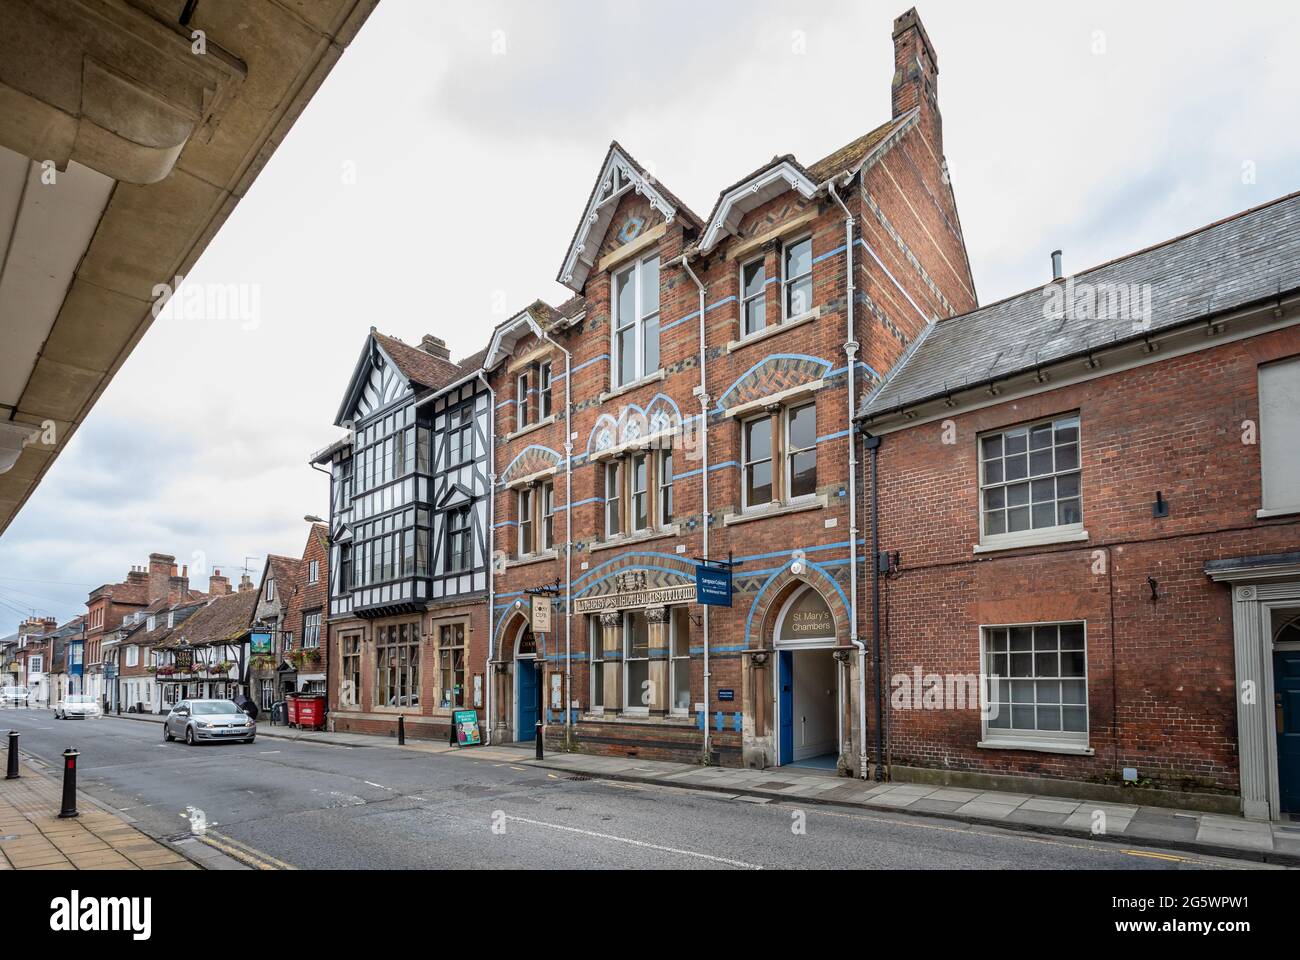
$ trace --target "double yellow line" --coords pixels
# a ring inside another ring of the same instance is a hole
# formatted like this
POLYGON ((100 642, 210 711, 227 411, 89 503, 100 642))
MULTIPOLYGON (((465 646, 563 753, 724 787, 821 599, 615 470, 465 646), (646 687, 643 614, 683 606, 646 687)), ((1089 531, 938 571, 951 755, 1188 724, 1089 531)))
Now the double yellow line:
POLYGON ((202 842, 241 862, 260 870, 297 870, 295 866, 218 832, 208 829, 204 834, 196 837, 202 842))

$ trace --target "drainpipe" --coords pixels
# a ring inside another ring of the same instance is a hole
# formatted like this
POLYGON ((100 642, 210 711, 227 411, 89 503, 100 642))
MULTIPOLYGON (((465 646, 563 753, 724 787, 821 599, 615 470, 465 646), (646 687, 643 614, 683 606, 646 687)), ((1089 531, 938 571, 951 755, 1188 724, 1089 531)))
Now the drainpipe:
MULTIPOLYGON (((705 312, 706 288, 690 267, 687 255, 683 254, 677 262, 698 288, 699 298, 699 359, 700 381, 696 394, 701 404, 702 494, 703 549, 704 557, 709 558, 710 529, 709 494, 708 416, 711 399, 707 392, 706 369, 707 365, 705 312)), ((704 732, 703 747, 706 763, 710 755, 711 744, 710 723, 710 607, 705 605, 703 611, 703 681, 704 703, 703 728, 704 732)))
POLYGON ((486 528, 487 602, 487 657, 484 676, 485 696, 485 745, 491 745, 493 721, 492 704, 492 692, 495 686, 494 679, 492 648, 494 637, 494 565, 493 551, 495 539, 494 521, 496 488, 494 435, 495 429, 495 392, 481 369, 475 374, 489 393, 489 406, 487 440, 489 462, 488 473, 488 494, 486 528))
MULTIPOLYGON (((846 341, 844 345, 847 367, 847 397, 848 431, 847 435, 850 567, 850 598, 851 642, 857 649, 859 666, 859 761, 861 778, 867 778, 865 677, 866 649, 858 630, 858 573, 857 544, 858 532, 856 502, 856 448, 853 432, 856 409, 855 399, 856 385, 856 356, 859 346, 855 338, 854 313, 855 288, 854 269, 854 231, 855 219, 837 192, 833 180, 826 183, 829 194, 845 213, 846 257, 846 341)), ((873 485, 875 476, 875 461, 873 456, 873 485)), ((873 552, 873 571, 876 566, 873 552)), ((873 518, 873 536, 876 530, 873 518)))
MULTIPOLYGON (((564 694, 562 704, 565 728, 572 729, 571 691, 572 563, 573 542, 572 537, 572 461, 573 439, 571 420, 572 405, 571 398, 571 353, 542 330, 540 324, 535 323, 534 328, 539 339, 549 343, 564 354, 566 390, 565 428, 566 524, 565 563, 565 655, 564 694)), ((545 690, 539 692, 539 696, 545 696, 545 690)))
POLYGON ((871 452, 871 480, 872 568, 873 626, 872 646, 873 686, 874 697, 876 766, 874 780, 883 781, 883 716, 881 672, 880 587, 878 473, 878 452, 881 441, 880 436, 872 436, 864 432, 864 446, 871 452))

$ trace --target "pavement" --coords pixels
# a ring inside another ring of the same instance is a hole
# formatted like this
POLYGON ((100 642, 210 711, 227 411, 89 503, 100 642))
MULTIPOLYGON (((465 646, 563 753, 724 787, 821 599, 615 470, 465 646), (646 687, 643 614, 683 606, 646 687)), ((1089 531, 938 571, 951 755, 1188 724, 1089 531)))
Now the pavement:
MULTIPOLYGON (((540 762, 533 758, 533 746, 495 746, 464 749, 440 743, 410 740, 400 749, 433 754, 456 754, 557 771, 571 776, 703 790, 742 800, 796 802, 854 809, 914 814, 982 826, 994 826, 1034 833, 1163 848, 1218 857, 1300 867, 1300 823, 1265 823, 1232 816, 1136 804, 1119 804, 1049 796, 904 783, 876 783, 834 776, 834 772, 793 767, 756 770, 553 752, 540 762)), ((260 722, 257 737, 360 748, 397 746, 393 737, 275 727, 260 722)), ((131 714, 119 718, 160 723, 162 716, 131 714)))
POLYGON ((78 792, 78 817, 61 819, 62 786, 45 773, 43 764, 29 759, 20 765, 20 778, 0 780, 0 870, 103 870, 108 869, 191 870, 200 868, 194 861, 133 827, 125 818, 93 801, 88 795, 78 792))

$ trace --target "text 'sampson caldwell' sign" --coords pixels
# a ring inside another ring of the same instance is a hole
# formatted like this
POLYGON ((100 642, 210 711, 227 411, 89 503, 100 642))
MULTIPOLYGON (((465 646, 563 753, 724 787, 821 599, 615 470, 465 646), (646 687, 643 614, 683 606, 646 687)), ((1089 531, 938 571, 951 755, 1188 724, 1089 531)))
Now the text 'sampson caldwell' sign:
POLYGON ((671 604, 695 601, 696 588, 693 583, 677 586, 658 588, 647 588, 646 572, 642 570, 620 572, 615 580, 617 588, 615 593, 574 600, 573 611, 579 614, 671 604))

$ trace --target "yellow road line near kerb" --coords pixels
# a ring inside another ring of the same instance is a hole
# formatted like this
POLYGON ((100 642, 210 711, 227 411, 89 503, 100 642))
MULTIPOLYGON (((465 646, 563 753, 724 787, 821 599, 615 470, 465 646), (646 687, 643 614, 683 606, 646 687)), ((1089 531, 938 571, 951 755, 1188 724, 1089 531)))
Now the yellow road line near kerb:
POLYGON ((196 838, 201 841, 242 862, 261 870, 297 870, 295 866, 215 831, 210 830, 196 838))
POLYGON ((1127 855, 1138 857, 1144 857, 1169 861, 1182 862, 1189 862, 1187 858, 1167 854, 1126 849, 1122 849, 1121 852, 1127 855))

